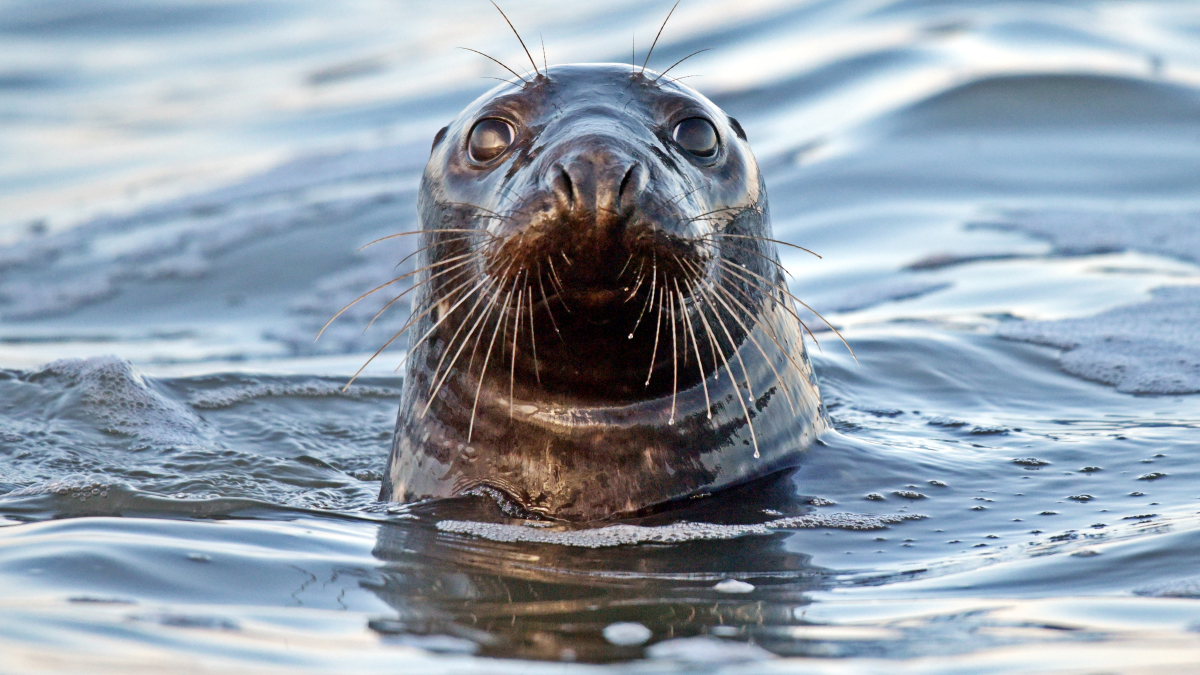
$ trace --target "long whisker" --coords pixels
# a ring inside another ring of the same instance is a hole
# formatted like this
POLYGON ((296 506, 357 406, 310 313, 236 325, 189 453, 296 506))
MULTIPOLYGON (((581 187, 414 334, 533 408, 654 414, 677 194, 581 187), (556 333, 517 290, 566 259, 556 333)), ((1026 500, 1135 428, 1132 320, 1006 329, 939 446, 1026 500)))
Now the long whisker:
MULTIPOLYGON (((768 355, 762 346, 754 336, 752 331, 741 319, 736 311, 718 295, 710 295, 703 288, 698 289, 712 300, 716 300, 729 311, 731 317, 735 320, 758 350, 774 374, 789 403, 793 414, 796 412, 795 404, 782 377, 775 367, 773 361, 768 355)), ((736 351, 737 355, 743 371, 747 376, 747 387, 749 388, 749 381, 745 366, 741 359, 740 351, 736 351)), ((722 320, 722 328, 732 344, 733 340, 722 320)), ((683 260, 684 264, 690 266, 695 272, 696 266, 689 261, 683 260)), ((714 286, 720 291, 725 291, 718 285, 714 286)))
MULTIPOLYGON (((475 260, 466 260, 453 267, 442 270, 426 279, 414 284, 408 289, 399 294, 386 304, 377 312, 363 330, 363 334, 372 326, 385 311, 407 294, 432 281, 442 274, 452 271, 457 268, 469 266, 475 260)), ((473 271, 468 267, 449 279, 449 281, 456 280, 464 274, 473 271)))
POLYGON ((540 377, 540 368, 536 348, 536 334, 534 320, 534 315, 532 289, 529 285, 527 274, 525 290, 529 295, 528 306, 530 325, 530 332, 531 348, 535 369, 535 377, 539 385, 541 384, 540 377))
POLYGON ((684 57, 671 66, 660 74, 653 82, 657 83, 660 79, 677 66, 696 55, 704 52, 711 51, 711 49, 707 48, 696 51, 684 57))
POLYGON ((706 381, 707 377, 704 371, 703 362, 694 330, 688 317, 682 293, 679 288, 677 280, 672 279, 680 309, 681 316, 684 320, 685 334, 685 345, 686 343, 686 336, 690 334, 697 359, 697 367, 703 389, 705 395, 707 419, 712 419, 712 405, 708 390, 706 381))
POLYGON ((619 279, 623 276, 625 271, 627 270, 629 265, 634 257, 635 253, 631 252, 620 272, 618 273, 617 278, 619 279))
POLYGON ((823 257, 811 250, 791 243, 769 238, 750 235, 745 235, 729 233, 712 232, 705 236, 714 236, 736 238, 750 239, 769 242, 793 248, 810 254, 819 259, 823 259, 823 257))
MULTIPOLYGON (((395 370, 398 371, 417 347, 432 335, 435 330, 451 316, 453 312, 474 294, 483 287, 490 286, 491 282, 484 279, 477 282, 475 286, 446 311, 428 330, 421 338, 412 342, 407 353, 395 370)), ((431 303, 428 307, 410 318, 397 334, 393 338, 393 340, 409 328, 418 320, 426 316, 438 308, 439 303, 431 303)), ((451 291, 448 295, 455 293, 463 286, 459 286, 451 291)), ((390 339, 386 346, 391 343, 390 339)))
MULTIPOLYGON (((739 275, 739 280, 751 286, 771 299, 773 305, 782 309, 795 319, 810 338, 823 353, 823 348, 820 343, 806 323, 799 315, 794 307, 782 293, 777 297, 774 292, 780 292, 779 287, 769 284, 765 287, 754 278, 744 275, 739 275)), ((752 303, 755 302, 743 290, 740 286, 735 284, 734 287, 743 298, 752 303)), ((734 267, 730 267, 735 271, 744 271, 734 267)))
POLYGON ((722 259, 722 262, 732 269, 753 275, 772 287, 776 288, 796 302, 814 314, 832 330, 843 343, 857 363, 857 358, 853 350, 845 339, 837 329, 824 317, 819 313, 782 286, 773 284, 769 281, 753 272, 736 266, 722 259))
MULTIPOLYGON (((652 285, 652 291, 646 298, 643 304, 643 307, 639 314, 638 318, 635 322, 635 325, 627 337, 627 339, 632 340, 645 315, 647 310, 651 305, 653 301, 655 288, 652 285)), ((639 279, 639 286, 641 282, 641 279, 639 279)))
POLYGON ((424 271, 454 262, 464 257, 478 255, 478 253, 472 253, 460 256, 422 267, 395 278, 368 291, 349 303, 340 310, 324 324, 314 340, 316 342, 333 321, 359 302, 376 292, 390 285, 398 282, 424 271))
MULTIPOLYGON (((675 306, 673 300, 670 303, 670 311, 672 338, 672 358, 673 374, 672 397, 672 406, 668 424, 673 425, 675 421, 676 405, 678 386, 678 346, 676 332, 676 323, 675 306)), ((662 297, 660 294, 659 310, 661 314, 662 308, 662 297)), ((686 343, 685 345, 685 355, 686 353, 686 343)))
MULTIPOLYGON (((760 318, 752 314, 746 306, 735 297, 730 291, 719 284, 714 284, 714 288, 719 292, 725 294, 729 301, 741 308, 748 318, 752 318, 756 325, 764 328, 764 332, 774 343, 800 376, 803 382, 809 383, 808 375, 790 353, 790 349, 786 348, 780 342, 774 331, 760 318)), ((736 312, 726 303, 722 302, 755 343, 764 357, 771 364, 761 346, 753 337, 753 333, 740 320, 736 312)), ((772 363, 772 368, 782 385, 782 379, 779 373, 775 371, 772 363)), ((784 390, 790 402, 792 400, 785 385, 784 390)))
POLYGON ((384 241, 400 237, 416 235, 428 233, 438 233, 442 232, 455 233, 468 233, 491 236, 495 236, 483 230, 469 229, 449 229, 427 230, 422 229, 398 233, 379 238, 362 246, 356 250, 361 251, 369 247, 384 241))
MULTIPOLYGON (((742 409, 750 431, 755 451, 753 456, 758 459, 760 455, 755 430, 745 401, 741 395, 739 386, 733 374, 728 360, 718 341, 715 337, 710 326, 703 308, 698 307, 697 312, 701 319, 713 351, 720 355, 721 359, 724 363, 727 374, 733 388, 733 394, 737 399, 742 409)), ((731 346, 736 350, 736 344, 731 346)), ((719 367, 716 370, 719 375, 719 367)))
POLYGON ((444 244, 470 239, 469 235, 461 237, 456 237, 432 243, 415 250, 400 260, 394 267, 394 269, 401 267, 407 261, 420 253, 444 244))
POLYGON ((497 9, 513 31, 525 52, 526 53, 538 76, 542 75, 536 64, 532 56, 526 46, 523 40, 509 19, 496 3, 492 1, 493 6, 497 9))
MULTIPOLYGON (((430 379, 436 381, 428 400, 421 413, 422 418, 426 415, 441 388, 451 373, 456 362, 461 355, 474 332, 480 324, 490 313, 488 310, 481 313, 463 339, 445 371, 442 371, 442 366, 457 340, 462 330, 487 297, 487 293, 495 286, 495 282, 488 282, 485 292, 478 297, 449 341, 430 379)), ((498 287, 492 297, 492 302, 502 290, 498 287)), ((488 305, 490 309, 491 300, 488 305)))
POLYGON ((514 70, 493 57, 477 50, 463 47, 457 47, 460 49, 472 52, 482 56, 496 63, 515 76, 526 84, 530 83, 526 79, 514 70))
MULTIPOLYGON (((656 321, 655 338, 652 352, 652 356, 647 378, 644 386, 648 386, 651 380, 655 365, 659 341, 659 337, 660 333, 663 315, 661 302, 660 301, 656 321)), ((652 288, 651 299, 653 299, 655 294, 658 290, 656 284, 652 288)))
POLYGON ((780 271, 790 277, 795 278, 780 262, 752 248, 733 243, 725 243, 719 244, 723 246, 729 246, 738 250, 757 256, 775 267, 780 271))
POLYGON ((496 338, 499 332, 500 325, 505 322, 512 294, 515 289, 515 285, 509 291, 508 295, 505 300, 502 313, 493 332, 478 380, 474 401, 472 409, 472 414, 467 437, 467 443, 470 443, 473 435, 473 427, 477 411, 478 402, 484 380, 496 338))
POLYGON ((517 344, 520 327, 520 316, 524 294, 524 288, 522 288, 518 294, 518 301, 516 310, 514 314, 514 331, 512 352, 511 356, 510 379, 509 413, 511 419, 513 415, 513 403, 515 388, 515 366, 517 350, 517 344))
POLYGON ((543 277, 539 261, 537 264, 538 274, 538 281, 543 303, 545 306, 553 327, 560 340, 565 343, 564 339, 554 317, 544 286, 543 277))
POLYGON ((678 5, 681 0, 677 0, 677 1, 667 16, 659 30, 646 57, 641 70, 641 74, 645 72, 649 60, 653 52, 658 40, 678 5))
POLYGON ((637 273, 637 280, 634 287, 625 301, 626 303, 634 298, 637 292, 640 288, 640 286, 644 281, 644 276, 642 272, 644 268, 645 259, 643 257, 637 273))
POLYGON ((547 261, 550 267, 552 274, 551 280, 557 282, 558 296, 565 310, 569 313, 573 313, 565 301, 565 288, 554 266, 552 258, 548 256, 547 261))
MULTIPOLYGON (((349 386, 353 383, 365 368, 413 324, 414 319, 410 318, 410 321, 399 331, 375 352, 358 370, 342 389, 344 391, 348 390, 349 386)), ((406 362, 408 357, 412 354, 416 346, 425 340, 450 314, 448 311, 447 314, 439 319, 421 339, 412 344, 397 370, 406 362)), ((478 286, 467 294, 459 303, 460 304, 478 289, 478 286)), ((433 305, 422 313, 423 316, 425 312, 431 311, 437 305, 433 305)), ((480 286, 484 283, 480 281, 480 286)))

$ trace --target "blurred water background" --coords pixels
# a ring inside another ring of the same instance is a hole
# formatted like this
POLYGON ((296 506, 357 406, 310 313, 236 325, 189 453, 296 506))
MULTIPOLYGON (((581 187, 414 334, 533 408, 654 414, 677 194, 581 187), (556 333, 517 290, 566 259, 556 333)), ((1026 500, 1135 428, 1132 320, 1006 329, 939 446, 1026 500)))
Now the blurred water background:
MULTIPOLYGON (((410 509, 375 503, 402 384, 393 371, 403 349, 386 352, 346 394, 339 387, 406 318, 401 306, 364 335, 362 325, 388 298, 356 308, 315 344, 316 329, 348 300, 387 278, 408 249, 403 239, 358 252, 367 241, 415 226, 415 192, 434 132, 504 72, 456 46, 480 49, 519 67, 524 54, 488 3, 399 0, 0 0, 0 672, 677 673, 1194 673, 1200 671, 1200 71, 1200 5, 1179 1, 685 0, 662 36, 652 68, 707 47, 678 73, 742 122, 767 177, 776 236, 822 253, 822 261, 783 252, 795 292, 838 324, 860 357, 857 365, 826 331, 810 349, 835 426, 792 478, 710 499, 668 518, 590 529, 529 527, 466 500, 410 509)), ((618 61, 644 54, 670 3, 506 0, 511 19, 551 62, 618 61)))

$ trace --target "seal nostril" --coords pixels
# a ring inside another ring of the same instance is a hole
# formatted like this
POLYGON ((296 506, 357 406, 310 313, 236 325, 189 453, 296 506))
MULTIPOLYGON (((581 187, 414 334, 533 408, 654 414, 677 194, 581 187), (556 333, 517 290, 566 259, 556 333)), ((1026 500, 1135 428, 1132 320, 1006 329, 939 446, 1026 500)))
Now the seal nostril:
POLYGON ((556 164, 555 167, 557 171, 554 181, 554 188, 556 193, 560 200, 566 204, 568 208, 573 208, 576 200, 574 181, 572 179, 568 170, 561 164, 556 164))
POLYGON ((617 199, 619 205, 626 206, 625 201, 626 197, 637 191, 642 171, 642 164, 634 162, 629 168, 622 179, 618 192, 617 199))

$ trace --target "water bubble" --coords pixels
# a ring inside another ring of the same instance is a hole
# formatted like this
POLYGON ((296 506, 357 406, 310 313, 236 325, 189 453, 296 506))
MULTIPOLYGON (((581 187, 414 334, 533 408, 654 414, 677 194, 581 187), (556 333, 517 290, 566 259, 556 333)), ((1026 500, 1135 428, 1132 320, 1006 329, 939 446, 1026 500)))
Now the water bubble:
POLYGON ((603 630, 603 635, 609 643, 620 646, 634 646, 642 644, 649 640, 653 635, 652 631, 641 623, 629 622, 618 622, 606 626, 603 630))

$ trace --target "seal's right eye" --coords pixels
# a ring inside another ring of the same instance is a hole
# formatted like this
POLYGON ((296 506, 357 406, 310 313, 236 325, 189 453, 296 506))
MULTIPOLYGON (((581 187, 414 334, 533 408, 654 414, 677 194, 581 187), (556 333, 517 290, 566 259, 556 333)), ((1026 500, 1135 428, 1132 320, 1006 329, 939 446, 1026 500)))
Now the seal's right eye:
POLYGON ((468 150, 472 160, 479 163, 485 163, 495 159, 505 152, 513 143, 515 139, 515 132, 512 126, 506 121, 495 118, 489 118, 478 121, 470 132, 468 150))
POLYGON ((690 153, 698 157, 707 159, 716 155, 718 149, 719 139, 716 131, 712 123, 702 117, 694 117, 683 120, 675 128, 673 134, 674 141, 690 153))

